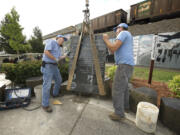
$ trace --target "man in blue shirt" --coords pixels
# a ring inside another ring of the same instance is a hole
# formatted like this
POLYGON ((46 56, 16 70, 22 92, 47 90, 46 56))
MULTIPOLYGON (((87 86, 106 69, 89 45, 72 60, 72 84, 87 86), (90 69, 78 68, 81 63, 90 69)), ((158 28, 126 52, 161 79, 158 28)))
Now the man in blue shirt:
POLYGON ((114 43, 111 43, 107 34, 105 34, 104 33, 103 38, 107 46, 112 53, 114 53, 115 59, 115 63, 118 65, 117 68, 114 79, 113 84, 112 93, 113 101, 113 105, 115 110, 114 113, 113 113, 109 115, 110 119, 115 120, 122 120, 120 119, 124 118, 124 110, 129 110, 129 94, 128 83, 132 75, 133 71, 134 62, 133 53, 133 38, 130 32, 126 31, 128 30, 128 25, 124 23, 119 24, 114 30, 116 33, 116 39, 114 43))
POLYGON ((43 57, 42 60, 43 61, 42 64, 41 71, 43 74, 43 80, 42 97, 42 105, 43 109, 47 112, 52 112, 52 108, 49 105, 49 101, 50 93, 51 83, 54 78, 55 82, 55 83, 53 91, 53 96, 55 97, 59 95, 59 91, 62 80, 61 75, 58 68, 58 64, 60 60, 65 58, 67 56, 62 56, 61 49, 61 45, 62 47, 63 42, 67 40, 67 38, 62 35, 58 35, 56 38, 56 42, 55 40, 51 40, 47 41, 44 51, 43 57))

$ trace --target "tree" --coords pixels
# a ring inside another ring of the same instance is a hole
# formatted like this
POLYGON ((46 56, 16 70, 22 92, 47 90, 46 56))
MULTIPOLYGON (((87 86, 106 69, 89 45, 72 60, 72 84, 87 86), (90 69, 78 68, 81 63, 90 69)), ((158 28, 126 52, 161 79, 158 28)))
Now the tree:
POLYGON ((35 27, 33 30, 33 34, 35 35, 31 36, 31 40, 30 38, 29 42, 31 45, 33 54, 34 53, 42 53, 44 51, 44 47, 43 42, 42 33, 39 27, 35 27))
POLYGON ((8 53, 15 53, 19 54, 21 52, 25 52, 32 48, 31 47, 30 45, 25 42, 26 38, 22 33, 23 28, 21 26, 19 23, 19 17, 20 17, 15 9, 16 8, 12 8, 10 13, 7 13, 4 18, 0 25, 0 48, 2 48, 8 53))

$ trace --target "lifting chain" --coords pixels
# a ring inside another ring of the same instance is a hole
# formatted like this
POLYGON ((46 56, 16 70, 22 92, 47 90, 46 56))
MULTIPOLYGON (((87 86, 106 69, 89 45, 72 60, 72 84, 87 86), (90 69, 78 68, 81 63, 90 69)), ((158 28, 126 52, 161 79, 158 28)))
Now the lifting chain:
POLYGON ((86 6, 85 4, 86 8, 87 9, 83 10, 84 14, 84 21, 88 26, 90 23, 90 18, 89 20, 90 14, 90 12, 88 6, 89 8, 89 0, 86 0, 86 6))

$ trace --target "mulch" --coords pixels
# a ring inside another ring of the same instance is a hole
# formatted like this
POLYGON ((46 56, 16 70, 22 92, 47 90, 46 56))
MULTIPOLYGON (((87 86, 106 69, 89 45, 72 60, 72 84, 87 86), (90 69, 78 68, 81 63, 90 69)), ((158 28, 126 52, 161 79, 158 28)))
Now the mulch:
POLYGON ((134 88, 143 87, 147 87, 151 88, 157 92, 158 96, 158 107, 160 104, 161 97, 172 97, 173 95, 173 94, 169 89, 167 84, 163 82, 160 82, 152 81, 151 85, 150 83, 149 85, 147 80, 144 80, 135 78, 133 78, 131 82, 134 88))

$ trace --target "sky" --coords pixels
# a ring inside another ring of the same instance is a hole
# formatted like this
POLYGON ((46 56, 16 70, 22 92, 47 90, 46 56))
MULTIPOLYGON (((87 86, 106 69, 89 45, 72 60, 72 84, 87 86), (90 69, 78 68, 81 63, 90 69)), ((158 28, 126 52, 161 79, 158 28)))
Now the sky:
MULTIPOLYGON (((5 16, 5 14, 9 13, 14 6, 16 10, 20 16, 20 22, 19 20, 20 25, 24 28, 23 30, 23 34, 26 35, 27 39, 32 35, 33 35, 33 28, 37 26, 41 29, 43 36, 64 28, 75 25, 82 22, 84 17, 84 13, 81 11, 85 9, 85 0, 0 0, 0 21, 2 21, 5 16)), ((91 19, 116 10, 121 9, 127 10, 130 9, 130 5, 131 5, 135 4, 144 0, 89 0, 90 18, 91 19)))

